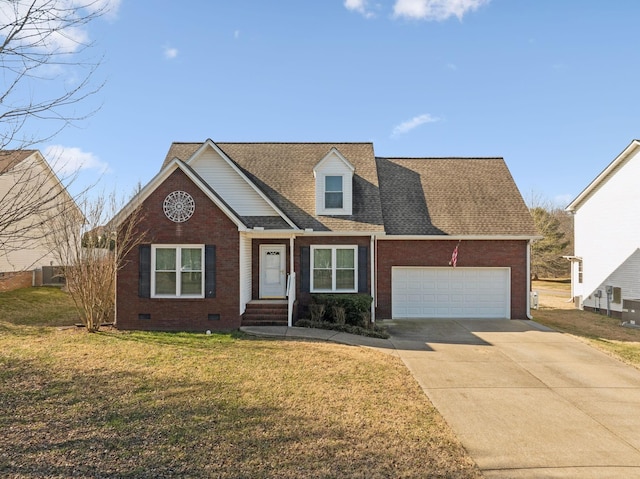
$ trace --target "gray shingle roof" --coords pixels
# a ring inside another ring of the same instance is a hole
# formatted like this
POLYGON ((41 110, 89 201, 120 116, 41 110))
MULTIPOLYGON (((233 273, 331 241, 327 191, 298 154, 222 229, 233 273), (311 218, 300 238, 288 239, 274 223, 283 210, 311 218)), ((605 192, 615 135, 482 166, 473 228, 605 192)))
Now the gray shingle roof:
MULTIPOLYGON (((516 236, 537 236, 536 231, 530 214, 503 159, 499 158, 375 158, 372 143, 215 143, 300 229, 312 228, 316 231, 385 232, 389 235, 516 236), (315 182, 312 169, 335 147, 355 168, 353 191, 353 214, 349 216, 315 216, 315 182)), ((162 166, 176 158, 187 161, 203 143, 173 143, 162 166)), ((284 223, 269 216, 262 225, 259 217, 247 217, 243 220, 247 226, 263 226, 268 229, 288 226, 284 223)))
MULTIPOLYGON (((384 231, 373 147, 371 143, 215 143, 241 169, 300 229, 311 228, 317 231, 384 231), (353 191, 353 214, 349 216, 315 216, 315 180, 312 169, 330 152, 334 146, 355 168, 353 191)), ((174 158, 187 160, 203 143, 174 143, 169 151, 165 160, 165 165, 174 158)))
POLYGON ((537 234, 530 214, 503 159, 499 158, 414 158, 410 159, 390 158, 377 158, 381 200, 387 235, 496 235, 533 236, 537 234))

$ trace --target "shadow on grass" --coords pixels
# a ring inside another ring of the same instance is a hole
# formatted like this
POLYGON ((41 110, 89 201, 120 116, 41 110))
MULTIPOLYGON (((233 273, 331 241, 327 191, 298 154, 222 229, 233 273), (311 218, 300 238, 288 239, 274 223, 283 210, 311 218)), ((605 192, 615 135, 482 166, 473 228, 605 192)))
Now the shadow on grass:
MULTIPOLYGON (((423 413, 410 419, 418 422, 410 431, 399 432, 393 418, 383 406, 384 421, 375 416, 387 397, 394 403, 402 400, 388 390, 378 392, 375 384, 357 405, 348 403, 355 391, 343 374, 359 378, 362 372, 350 362, 338 363, 330 370, 324 366, 327 358, 319 354, 312 364, 314 375, 305 370, 290 378, 288 368, 277 369, 288 356, 245 352, 242 361, 225 359, 222 354, 200 354, 185 358, 167 357, 157 364, 135 364, 144 356, 128 356, 127 347, 110 349, 111 358, 87 358, 85 352, 66 354, 59 359, 0 357, 0 431, 0 477, 93 477, 116 478, 175 477, 261 478, 274 477, 393 477, 403 470, 403 477, 475 477, 472 465, 453 460, 448 471, 441 458, 451 456, 451 443, 436 444, 439 426, 424 437, 432 420, 423 413), (113 355, 125 355, 125 361, 111 366, 113 355), (445 449, 442 454, 435 454, 437 448, 445 449), (353 406, 357 414, 348 413, 353 406)), ((159 346, 151 351, 160 354, 164 349, 161 334, 130 339, 159 346)))

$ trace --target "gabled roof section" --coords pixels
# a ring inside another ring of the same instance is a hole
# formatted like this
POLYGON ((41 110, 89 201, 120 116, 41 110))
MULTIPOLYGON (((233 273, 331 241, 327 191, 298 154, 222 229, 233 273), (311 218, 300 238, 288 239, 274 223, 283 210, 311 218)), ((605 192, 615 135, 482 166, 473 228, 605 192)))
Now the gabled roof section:
POLYGON ((531 238, 538 236, 530 213, 503 159, 499 158, 377 158, 381 200, 387 235, 429 235, 499 237, 509 236, 531 238))
POLYGON ((618 171, 637 153, 640 148, 640 140, 634 139, 591 183, 566 207, 566 211, 573 213, 579 209, 586 200, 587 200, 597 191, 618 171))
MULTIPOLYGON (((219 142, 215 144, 264 195, 288 218, 300 229, 310 228, 315 231, 376 232, 384 231, 373 145, 369 143, 231 143, 219 142), (353 184, 353 210, 351 215, 341 216, 316 216, 315 211, 315 179, 313 173, 314 168, 334 150, 355 169, 353 184)), ((190 158, 202 147, 203 143, 173 143, 165 160, 165 165, 170 159, 177 158, 186 161, 190 158)))
POLYGON ((38 152, 38 150, 0 150, 0 173, 5 172, 11 169, 29 157, 38 152))
POLYGON ((184 162, 191 167, 217 196, 222 199, 241 217, 265 217, 265 227, 278 223, 273 218, 280 218, 285 229, 297 229, 293 222, 247 176, 237 164, 233 161, 211 140, 207 140, 184 162))
POLYGON ((314 174, 318 171, 322 169, 323 165, 324 164, 334 157, 337 157, 352 174, 354 172, 355 168, 340 152, 335 146, 320 160, 320 162, 314 166, 313 170, 314 174))
MULTIPOLYGON (((24 187, 29 183, 31 187, 37 189, 39 194, 37 201, 45 203, 55 202, 59 205, 68 205, 74 209, 77 215, 83 216, 79 207, 59 177, 39 150, 31 149, 24 150, 0 150, 0 175, 13 175, 9 181, 18 181, 24 187)), ((29 204, 33 204, 31 200, 26 200, 29 204)), ((9 200, 6 195, 3 200, 9 200)))
POLYGON ((164 165, 163 169, 132 198, 115 216, 109 223, 117 225, 123 221, 153 193, 172 173, 178 169, 185 173, 190 180, 208 196, 211 201, 227 215, 232 222, 234 222, 240 231, 246 230, 247 226, 242 220, 240 216, 228 205, 200 178, 196 172, 180 159, 176 158, 164 165))

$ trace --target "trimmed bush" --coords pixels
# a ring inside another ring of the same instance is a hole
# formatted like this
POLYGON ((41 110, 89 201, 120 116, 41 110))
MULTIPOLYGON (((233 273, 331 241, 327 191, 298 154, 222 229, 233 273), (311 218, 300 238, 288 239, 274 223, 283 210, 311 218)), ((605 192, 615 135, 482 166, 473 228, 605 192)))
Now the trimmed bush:
MULTIPOLYGON (((336 323, 340 324, 342 320, 342 309, 344 312, 344 324, 366 328, 368 326, 365 313, 369 313, 370 319, 370 309, 373 298, 369 295, 365 294, 312 294, 312 302, 309 307, 311 312, 314 305, 325 305, 325 309, 324 320, 332 323, 336 323)), ((312 315, 312 319, 316 320, 312 315)))

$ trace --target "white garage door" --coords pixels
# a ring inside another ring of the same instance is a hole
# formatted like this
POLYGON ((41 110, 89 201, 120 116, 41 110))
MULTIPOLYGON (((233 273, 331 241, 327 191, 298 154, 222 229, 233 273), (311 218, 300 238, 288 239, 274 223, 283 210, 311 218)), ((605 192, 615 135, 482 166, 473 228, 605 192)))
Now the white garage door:
POLYGON ((510 318, 510 268, 463 268, 411 267, 392 267, 392 318, 510 318))

